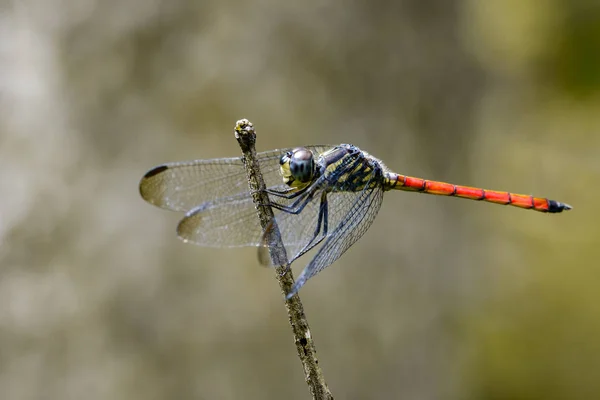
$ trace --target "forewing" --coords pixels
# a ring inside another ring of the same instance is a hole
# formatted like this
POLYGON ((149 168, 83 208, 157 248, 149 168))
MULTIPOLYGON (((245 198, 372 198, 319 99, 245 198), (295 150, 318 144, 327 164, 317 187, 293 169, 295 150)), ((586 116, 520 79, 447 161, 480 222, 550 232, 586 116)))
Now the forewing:
MULTIPOLYGON (((206 202, 214 201, 220 198, 227 198, 248 191, 248 185, 241 156, 235 158, 227 158, 168 163, 158 166, 147 172, 140 182, 140 194, 148 202, 159 207, 176 211, 189 211, 206 202)), ((279 174, 279 158, 284 150, 276 150, 258 154, 261 170, 268 185, 273 185, 279 174)))
MULTIPOLYGON (((226 198, 249 190, 243 163, 241 156, 232 158, 226 158, 167 163, 158 166, 147 172, 140 182, 139 187, 141 196, 151 204, 170 210, 186 212, 197 207, 205 202, 214 201, 220 198, 226 198)), ((282 149, 258 153, 257 158, 267 187, 281 184, 282 180, 279 171, 279 160, 282 154, 291 149, 282 149)), ((314 152, 316 156, 332 146, 319 145, 306 147, 314 152)))

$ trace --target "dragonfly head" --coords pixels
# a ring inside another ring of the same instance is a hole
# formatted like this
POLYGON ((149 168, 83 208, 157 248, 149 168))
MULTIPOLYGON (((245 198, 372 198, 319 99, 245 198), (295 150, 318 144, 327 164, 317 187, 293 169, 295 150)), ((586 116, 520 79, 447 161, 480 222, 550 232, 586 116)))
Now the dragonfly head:
POLYGON ((285 184, 292 187, 302 187, 311 182, 315 173, 315 165, 313 152, 303 147, 299 147, 287 152, 280 157, 280 170, 285 184))

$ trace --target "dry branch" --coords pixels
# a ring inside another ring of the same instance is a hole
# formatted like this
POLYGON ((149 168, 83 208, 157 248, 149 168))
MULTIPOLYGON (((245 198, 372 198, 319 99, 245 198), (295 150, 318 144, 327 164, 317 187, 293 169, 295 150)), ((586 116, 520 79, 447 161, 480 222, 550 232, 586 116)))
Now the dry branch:
MULTIPOLYGON (((318 363, 315 346, 304 310, 298 293, 285 302, 288 317, 293 333, 298 355, 302 363, 305 375, 305 380, 314 399, 333 399, 318 363)), ((251 122, 243 118, 236 123, 235 136, 241 148, 249 186, 257 211, 263 231, 267 229, 273 220, 274 215, 272 209, 269 205, 269 199, 257 159, 255 150, 256 134, 251 122)), ((276 267, 277 278, 284 297, 291 289, 294 283, 294 278, 288 266, 287 255, 275 224, 268 229, 274 229, 276 238, 269 250, 272 259, 279 261, 280 265, 276 267)))

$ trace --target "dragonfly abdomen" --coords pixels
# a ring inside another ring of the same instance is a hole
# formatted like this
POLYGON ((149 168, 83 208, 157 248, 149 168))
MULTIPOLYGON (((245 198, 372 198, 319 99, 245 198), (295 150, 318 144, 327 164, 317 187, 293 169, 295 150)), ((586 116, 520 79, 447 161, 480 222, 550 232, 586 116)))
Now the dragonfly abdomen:
POLYGON ((532 209, 541 212, 558 213, 572 208, 567 204, 545 198, 541 198, 532 196, 500 191, 489 190, 452 184, 438 181, 434 181, 411 177, 388 172, 385 178, 385 190, 398 190, 413 191, 430 194, 437 195, 451 196, 505 205, 509 205, 526 209, 532 209))

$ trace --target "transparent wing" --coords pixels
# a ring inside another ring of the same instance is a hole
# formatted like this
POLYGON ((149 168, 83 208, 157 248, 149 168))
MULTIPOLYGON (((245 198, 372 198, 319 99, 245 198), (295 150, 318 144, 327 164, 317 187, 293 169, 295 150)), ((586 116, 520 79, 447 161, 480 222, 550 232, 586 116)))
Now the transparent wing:
MULTIPOLYGON (((279 212, 275 218, 275 222, 270 225, 264 233, 258 251, 258 258, 262 265, 274 265, 273 261, 278 265, 282 263, 277 260, 272 261, 269 251, 269 247, 276 246, 275 241, 278 239, 275 233, 275 229, 279 230, 280 237, 285 246, 289 262, 296 258, 300 251, 312 241, 316 233, 317 223, 321 205, 321 197, 324 189, 319 189, 313 192, 310 199, 302 196, 298 199, 308 201, 301 212, 297 214, 286 212, 279 212)), ((275 197, 270 199, 282 205, 291 205, 293 201, 281 199, 275 197)), ((316 181, 313 185, 318 184, 316 181)))
MULTIPOLYGON (((317 232, 319 212, 321 208, 321 196, 324 189, 319 189, 299 215, 282 212, 276 216, 276 222, 290 261, 297 259, 309 244, 316 245, 320 239, 324 239, 324 226, 317 232)), ((355 202, 359 196, 360 192, 330 192, 326 196, 327 220, 322 222, 328 224, 326 237, 330 237, 344 217, 350 212, 355 202)), ((262 237, 259 249, 259 259, 262 264, 272 265, 268 249, 273 239, 266 232, 262 237)))
POLYGON ((315 256, 298 277, 291 291, 287 296, 289 298, 295 294, 306 282, 309 279, 334 262, 368 230, 375 218, 381 206, 383 197, 383 191, 380 185, 376 185, 363 189, 354 199, 346 197, 344 201, 338 202, 332 208, 328 214, 342 218, 315 256), (346 211, 348 206, 347 202, 351 202, 350 210, 346 211))
POLYGON ((215 247, 257 246, 262 236, 262 231, 254 204, 251 197, 248 193, 242 193, 237 195, 211 202, 207 202, 189 211, 177 226, 177 234, 183 241, 202 246, 215 247))
MULTIPOLYGON (((263 235, 255 205, 248 190, 244 167, 240 159, 220 159, 194 162, 183 167, 178 162, 174 169, 176 179, 165 180, 162 185, 152 184, 163 188, 163 193, 158 199, 169 199, 169 208, 176 209, 173 205, 191 204, 196 194, 204 199, 214 197, 215 192, 220 194, 232 192, 230 187, 221 188, 225 181, 236 185, 235 194, 206 201, 188 211, 177 227, 177 234, 183 241, 203 246, 217 247, 259 246, 263 235), (221 173, 222 180, 217 181, 199 178, 202 182, 202 188, 191 182, 190 175, 206 177, 206 171, 213 170, 215 166, 228 174, 221 173), (213 196, 208 196, 206 192, 212 192, 213 196), (176 180, 181 186, 173 184, 176 180), (240 181, 244 186, 239 185, 240 181)), ((279 158, 287 149, 258 154, 267 187, 272 190, 283 191, 290 188, 282 182, 279 172, 279 158)), ((304 216, 292 215, 273 209, 276 218, 282 218, 280 224, 284 234, 283 241, 293 252, 301 243, 302 238, 296 234, 300 225, 308 222, 303 220, 304 216)), ((271 200, 286 205, 293 203, 294 199, 287 199, 270 195, 271 200)), ((309 146, 316 154, 330 147, 324 146, 309 146)), ((311 210, 313 206, 309 204, 305 211, 311 210)), ((143 179, 141 187, 146 186, 143 179)))
MULTIPOLYGON (((255 205, 249 193, 241 193, 227 198, 222 198, 212 202, 207 202, 189 211, 179 224, 177 228, 178 236, 185 241, 199 245, 213 247, 262 246, 263 235, 255 205)), ((283 242, 288 253, 294 255, 311 237, 305 238, 304 232, 316 229, 311 225, 316 225, 316 219, 318 212, 318 204, 311 200, 301 214, 291 214, 273 209, 283 242)), ((271 196, 271 200, 286 204, 290 204, 294 200, 282 199, 271 196)), ((284 183, 270 188, 281 190, 287 187, 284 183)))
MULTIPOLYGON (((232 158, 226 158, 168 163, 160 165, 147 172, 140 182, 139 187, 141 196, 151 204, 170 210, 187 212, 207 202, 213 202, 221 198, 226 199, 241 193, 249 192, 243 162, 241 156, 232 158)), ((267 187, 278 185, 282 183, 279 173, 279 159, 289 148, 258 153, 257 157, 267 187)), ((317 155, 333 146, 320 145, 318 146, 305 146, 317 155)))

